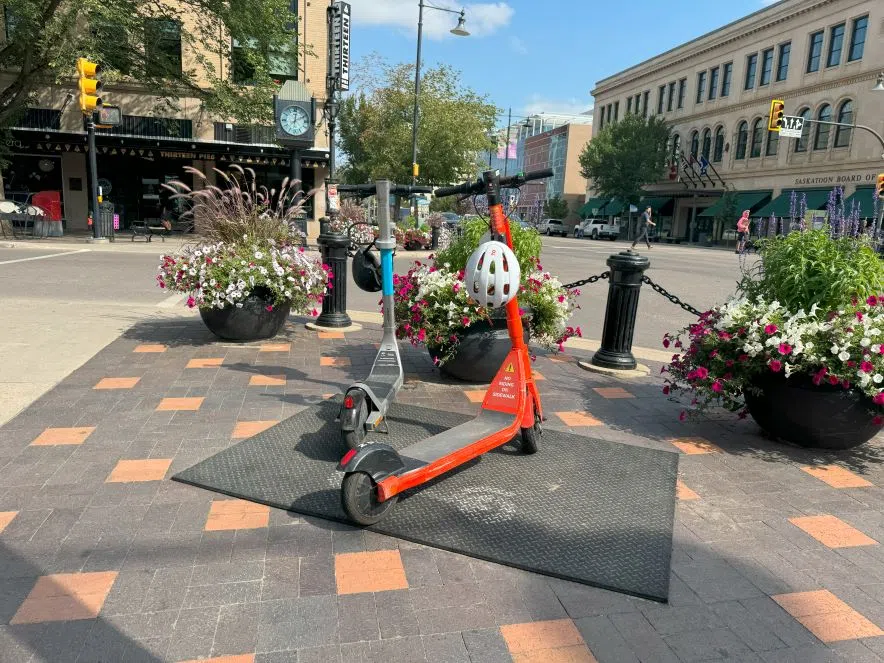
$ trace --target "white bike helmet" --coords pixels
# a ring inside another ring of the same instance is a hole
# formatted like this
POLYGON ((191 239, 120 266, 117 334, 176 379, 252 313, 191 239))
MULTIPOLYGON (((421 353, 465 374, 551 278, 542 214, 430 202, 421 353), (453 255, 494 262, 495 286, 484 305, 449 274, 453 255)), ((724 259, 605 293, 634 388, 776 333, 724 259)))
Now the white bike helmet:
POLYGON ((473 253, 467 262, 464 279, 469 296, 480 305, 490 308, 498 308, 506 304, 517 295, 520 283, 520 268, 514 252, 504 243, 497 241, 490 241, 480 245, 473 253))

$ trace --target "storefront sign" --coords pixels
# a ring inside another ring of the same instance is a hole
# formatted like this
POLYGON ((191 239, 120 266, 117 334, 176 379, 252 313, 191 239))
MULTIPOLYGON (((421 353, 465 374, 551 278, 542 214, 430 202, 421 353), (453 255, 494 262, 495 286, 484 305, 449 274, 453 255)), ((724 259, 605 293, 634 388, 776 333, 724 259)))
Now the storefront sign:
POLYGON ((345 2, 338 1, 333 3, 329 11, 332 13, 331 24, 332 70, 331 74, 335 80, 335 89, 339 91, 349 91, 350 41, 350 5, 345 2))
POLYGON ((847 184, 874 183, 877 173, 871 173, 861 174, 855 173, 853 174, 847 174, 816 177, 804 177, 794 179, 795 186, 818 185, 847 184))

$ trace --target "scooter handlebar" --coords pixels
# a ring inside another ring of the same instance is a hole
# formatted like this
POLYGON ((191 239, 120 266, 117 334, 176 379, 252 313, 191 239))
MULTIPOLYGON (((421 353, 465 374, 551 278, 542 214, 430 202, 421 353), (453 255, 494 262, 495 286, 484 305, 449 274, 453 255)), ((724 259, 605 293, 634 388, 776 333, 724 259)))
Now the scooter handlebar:
MULTIPOLYGON (((519 174, 509 177, 501 178, 499 185, 501 189, 518 187, 530 181, 552 177, 554 173, 552 169, 548 168, 540 170, 519 174)), ((480 194, 485 191, 485 182, 480 178, 479 180, 449 187, 442 187, 435 190, 434 195, 437 197, 445 197, 455 195, 463 195, 480 194)))
MULTIPOLYGON (((376 194, 377 188, 377 183, 366 183, 364 184, 342 184, 337 187, 339 192, 344 193, 354 193, 359 197, 367 197, 376 194)), ((390 191, 391 195, 408 196, 419 193, 433 193, 433 188, 429 186, 409 185, 390 184, 390 191)))

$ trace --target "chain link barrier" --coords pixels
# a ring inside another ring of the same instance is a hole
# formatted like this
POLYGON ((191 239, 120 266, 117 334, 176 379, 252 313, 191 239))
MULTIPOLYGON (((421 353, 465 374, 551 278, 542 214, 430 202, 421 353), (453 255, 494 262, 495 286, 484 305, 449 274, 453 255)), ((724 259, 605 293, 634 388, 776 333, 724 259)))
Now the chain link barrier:
MULTIPOLYGON (((677 306, 690 313, 698 317, 702 314, 697 309, 684 302, 678 297, 674 295, 648 277, 649 276, 642 276, 642 283, 649 285, 655 291, 677 306)), ((606 280, 610 278, 610 271, 606 271, 572 283, 564 284, 563 288, 570 289, 576 288, 595 283, 602 280, 606 280)))
POLYGON ((610 276, 610 271, 606 271, 604 272, 572 283, 566 284, 563 287, 568 290, 586 285, 595 283, 601 280, 607 280, 610 276))

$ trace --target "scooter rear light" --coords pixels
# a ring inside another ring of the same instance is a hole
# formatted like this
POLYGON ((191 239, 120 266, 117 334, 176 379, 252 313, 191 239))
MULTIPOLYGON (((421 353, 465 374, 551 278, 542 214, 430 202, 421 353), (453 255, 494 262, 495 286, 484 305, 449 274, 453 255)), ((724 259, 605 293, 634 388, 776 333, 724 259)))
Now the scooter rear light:
POLYGON ((340 461, 340 467, 345 467, 356 454, 358 449, 350 449, 340 461))
POLYGON ((350 397, 349 395, 345 397, 343 404, 345 409, 352 409, 354 406, 354 400, 351 395, 350 397))

